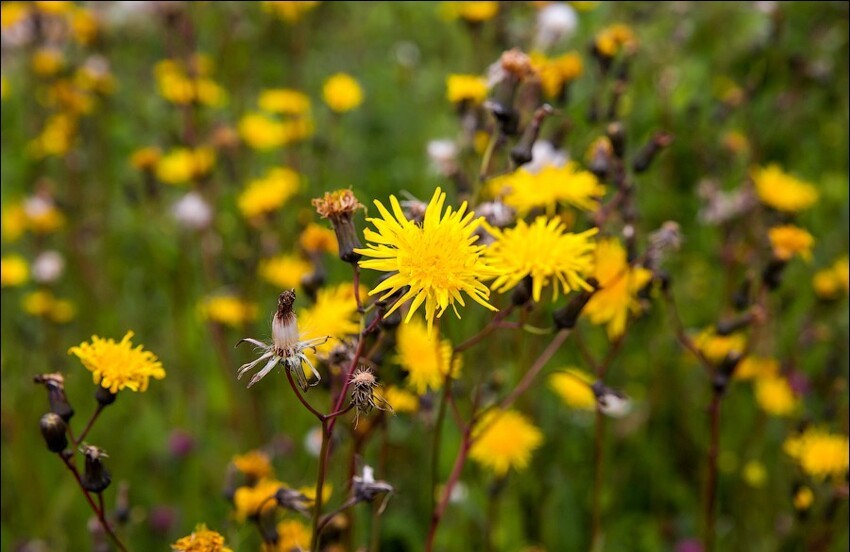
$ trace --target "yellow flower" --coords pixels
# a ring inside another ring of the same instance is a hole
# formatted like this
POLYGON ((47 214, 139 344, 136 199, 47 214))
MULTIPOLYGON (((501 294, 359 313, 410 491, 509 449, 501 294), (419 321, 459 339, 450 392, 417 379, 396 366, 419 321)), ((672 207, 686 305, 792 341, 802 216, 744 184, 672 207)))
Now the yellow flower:
POLYGON ((399 413, 413 413, 417 411, 419 407, 419 399, 416 395, 396 386, 391 386, 379 393, 385 401, 390 404, 394 412, 399 413))
POLYGON ((503 201, 523 215, 535 208, 546 208, 550 214, 554 213, 556 205, 560 203, 567 204, 586 211, 595 211, 599 206, 598 200, 605 194, 605 188, 592 173, 580 169, 577 163, 569 162, 562 167, 546 166, 535 174, 522 167, 513 173, 492 179, 488 185, 492 195, 503 196, 503 201))
POLYGON ((530 225, 520 218, 515 227, 503 230, 487 228, 496 240, 485 251, 485 257, 489 265, 501 273, 491 285, 491 289, 504 293, 515 287, 527 276, 532 277, 532 293, 534 301, 539 302, 543 287, 552 284, 553 300, 557 300, 559 288, 565 293, 579 288, 589 291, 593 289, 583 278, 593 272, 595 243, 591 239, 599 230, 594 228, 578 234, 565 232, 565 225, 560 218, 548 219, 544 216, 539 216, 530 225))
POLYGON ((354 78, 347 74, 343 73, 337 73, 328 78, 323 85, 323 97, 326 104, 334 111, 340 113, 349 111, 359 106, 363 100, 363 92, 359 84, 354 78))
MULTIPOLYGON (((357 307, 352 285, 347 283, 318 290, 315 303, 311 307, 298 311, 298 317, 302 331, 302 339, 309 339, 327 336, 333 336, 340 340, 349 335, 356 335, 359 331, 359 326, 356 321, 357 307)), ((315 347, 316 352, 321 355, 328 354, 335 344, 330 340, 315 347)))
MULTIPOLYGON (((779 363, 776 359, 768 357, 748 356, 740 361, 735 370, 734 374, 734 378, 741 380, 746 380, 773 377, 779 373, 779 363)), ((743 351, 744 342, 734 345, 735 350, 743 351)), ((726 352, 720 356, 720 359, 725 358, 726 352)), ((716 353, 712 353, 712 357, 717 358, 716 353)), ((743 337, 740 333, 737 337, 743 337)))
POLYGON ((24 311, 33 316, 44 317, 56 323, 66 323, 72 320, 76 313, 76 309, 74 305, 71 301, 57 298, 49 291, 45 290, 40 290, 29 293, 25 296, 22 303, 24 311))
POLYGON ((480 104, 486 99, 488 92, 487 80, 483 77, 477 75, 455 74, 451 74, 446 78, 447 94, 447 99, 453 103, 459 103, 463 101, 467 101, 473 104, 480 104))
POLYGON ((167 59, 159 62, 155 67, 154 72, 160 93, 167 101, 179 105, 185 105, 195 103, 211 106, 218 106, 223 104, 225 100, 224 90, 208 76, 212 68, 212 62, 210 58, 202 54, 197 54, 189 60, 189 69, 183 62, 167 59))
POLYGON ((29 17, 30 13, 30 6, 24 2, 11 1, 0 4, 0 28, 6 29, 19 23, 29 17))
POLYGON ((41 0, 32 2, 40 12, 52 15, 60 15, 69 11, 74 7, 73 2, 62 0, 41 0))
POLYGON ((258 104, 261 109, 267 112, 294 115, 304 115, 309 114, 311 107, 311 102, 309 96, 299 91, 291 89, 266 89, 261 92, 258 100, 258 104))
POLYGON ((128 331, 120 342, 116 343, 113 339, 103 339, 95 335, 90 343, 86 342, 69 349, 69 354, 76 355, 87 369, 93 373, 94 383, 115 393, 123 389, 142 392, 146 391, 150 378, 163 379, 166 374, 161 363, 152 352, 143 350, 143 346, 133 347, 131 342, 134 332, 128 331))
POLYGON ((162 154, 161 150, 156 147, 142 147, 133 151, 130 160, 130 164, 136 169, 142 171, 150 171, 155 169, 162 154))
POLYGON ((834 264, 830 267, 817 272, 813 278, 813 286, 818 297, 825 299, 836 299, 840 293, 847 293, 850 286, 850 259, 846 256, 836 260, 834 264))
POLYGON ((4 241, 13 242, 20 238, 26 229, 27 225, 27 216, 22 201, 3 205, 2 210, 2 216, 0 216, 0 228, 2 228, 2 238, 4 241))
POLYGON ((285 486, 280 481, 273 479, 262 479, 251 487, 244 486, 237 489, 234 494, 233 499, 234 506, 236 510, 235 515, 239 521, 243 521, 248 518, 257 515, 261 512, 267 512, 273 510, 276 506, 275 495, 280 488, 285 486))
MULTIPOLYGON (((316 491, 314 486, 303 486, 296 490, 310 501, 315 503, 316 497, 316 491)), ((333 488, 332 484, 325 482, 322 493, 322 503, 326 504, 332 495, 333 488)))
POLYGON ((244 301, 234 296, 224 295, 206 298, 199 307, 199 311, 202 317, 212 321, 236 328, 238 328, 255 319, 257 314, 257 308, 256 304, 244 301))
POLYGON ((616 338, 624 333, 629 312, 639 312, 640 305, 636 297, 638 292, 652 279, 652 272, 642 267, 633 267, 628 264, 625 250, 616 239, 608 239, 598 242, 596 250, 596 266, 593 274, 601 288, 590 299, 583 311, 594 325, 607 324, 607 331, 610 338, 616 338))
POLYGON ((259 150, 267 150, 282 146, 286 140, 286 127, 282 122, 260 113, 250 113, 243 116, 240 120, 238 126, 239 134, 243 139, 251 148, 259 150))
POLYGON ((0 287, 15 287, 23 284, 29 279, 29 268, 27 262, 22 256, 15 254, 11 254, 3 257, 0 261, 0 287))
POLYGON ((298 520, 290 519, 279 522, 277 526, 278 541, 275 548, 271 549, 281 552, 291 552, 295 550, 308 550, 310 545, 311 535, 311 530, 302 522, 298 520))
POLYGON ((315 223, 309 223, 302 232, 299 238, 299 244, 306 252, 326 252, 336 255, 338 252, 338 245, 336 237, 333 231, 328 228, 315 223))
POLYGON ((750 151, 750 143, 746 135, 739 131, 735 130, 732 130, 724 133, 722 142, 725 148, 731 152, 740 155, 747 155, 750 151))
POLYGON ((293 1, 279 0, 277 1, 265 1, 261 2, 264 11, 272 13, 288 23, 294 23, 301 19, 303 15, 315 8, 321 2, 315 1, 293 1))
POLYGON ((815 187, 789 174, 784 173, 777 164, 771 164, 764 168, 755 167, 751 171, 751 176, 755 185, 757 195, 762 203, 777 210, 791 213, 795 213, 811 207, 818 200, 818 193, 815 187))
POLYGON ((745 465, 742 471, 743 478, 751 487, 758 488, 763 487, 767 479, 767 472, 763 464, 756 460, 750 460, 745 465))
POLYGON ((225 546, 224 537, 216 531, 208 530, 204 524, 198 524, 191 534, 180 539, 170 546, 174 552, 231 552, 233 550, 225 546))
POLYGON ((40 134, 28 144, 28 151, 36 158, 51 156, 60 156, 66 154, 73 145, 77 129, 77 117, 64 113, 58 113, 48 117, 40 134))
POLYGON ((804 472, 818 479, 823 479, 829 476, 840 478, 846 475, 848 468, 848 447, 850 447, 847 436, 839 434, 834 434, 819 428, 810 428, 801 434, 788 438, 783 445, 784 451, 798 463, 804 472))
POLYGON ((470 450, 470 458, 493 472, 498 476, 505 476, 511 467, 520 470, 528 466, 532 452, 543 443, 543 433, 521 413, 511 410, 493 410, 485 413, 476 424, 473 433, 473 444, 470 450))
POLYGON ((69 23, 74 39, 79 43, 83 45, 88 45, 92 43, 98 34, 99 24, 97 17, 94 11, 75 6, 69 15, 69 23))
POLYGON ((811 249, 814 243, 814 239, 812 235, 806 231, 793 225, 784 225, 771 228, 768 233, 774 256, 778 259, 786 261, 791 259, 795 254, 800 255, 804 260, 811 261, 811 249))
POLYGON ((235 456, 232 461, 237 470, 247 476, 256 480, 264 479, 272 475, 272 466, 268 454, 258 450, 253 450, 241 455, 235 456))
POLYGON ((577 52, 569 52, 556 58, 548 58, 542 53, 536 52, 531 55, 532 64, 540 78, 544 94, 549 98, 555 98, 559 96, 565 84, 569 83, 581 76, 583 69, 582 59, 577 52))
POLYGON ((451 377, 456 378, 459 374, 461 363, 460 357, 456 357, 452 366, 452 346, 449 340, 445 339, 436 342, 437 336, 431 333, 417 317, 397 329, 397 350, 399 354, 395 359, 408 374, 407 385, 420 395, 424 394, 429 390, 437 390, 442 388, 447 372, 451 365, 451 377))
POLYGON ((592 411, 596 409, 596 400, 595 395, 591 387, 594 382, 594 378, 590 375, 576 368, 568 368, 563 371, 553 373, 549 378, 549 385, 561 398, 566 405, 574 409, 592 411))
POLYGON ((63 215, 56 206, 52 199, 48 196, 35 195, 25 200, 23 204, 27 227, 36 234, 44 234, 51 233, 59 229, 64 223, 65 219, 63 215))
POLYGON ((389 197, 394 216, 376 199, 375 204, 383 218, 368 218, 378 231, 367 229, 363 232, 369 247, 354 251, 372 259, 359 261, 363 268, 393 273, 368 294, 383 293, 381 300, 386 299, 408 285, 408 289, 389 310, 389 315, 407 301, 413 299, 405 321, 409 322, 415 311, 425 302, 425 316, 430 331, 434 318, 440 318, 450 304, 459 318, 455 303, 465 306, 461 292, 465 292, 475 301, 491 310, 496 310, 488 301, 490 291, 480 280, 498 275, 482 258, 484 246, 474 245, 478 238, 474 233, 482 219, 467 211, 466 201, 456 212, 449 206, 443 215, 446 194, 437 188, 425 211, 423 222, 421 226, 407 219, 395 195, 389 197))
POLYGON ((460 18, 471 23, 478 23, 489 20, 496 16, 499 10, 499 2, 495 1, 449 1, 441 3, 440 10, 443 17, 450 20, 460 18))
POLYGON ((694 343, 707 359, 714 363, 719 363, 731 353, 743 354, 745 348, 747 339, 745 335, 741 333, 735 333, 723 336, 717 334, 713 328, 708 328, 699 333, 694 339, 694 343))
POLYGON ((161 157, 157 161, 155 170, 157 179, 166 184, 181 185, 202 177, 210 172, 215 162, 215 153, 213 149, 208 147, 201 147, 194 150, 182 147, 173 149, 161 157))
POLYGON ((34 52, 31 61, 33 71, 40 76, 47 77, 54 75, 61 70, 64 64, 64 57, 61 51, 53 48, 40 48, 34 52))
POLYGON ((627 53, 631 53, 637 48, 637 42, 631 29, 627 26, 623 24, 615 24, 600 31, 595 38, 595 46, 597 51, 605 57, 613 57, 622 50, 627 53))
POLYGON ((277 167, 269 170, 265 176, 250 181, 237 199, 238 206, 244 217, 249 219, 273 212, 283 206, 290 197, 297 193, 300 187, 300 177, 298 173, 286 167, 277 167))
POLYGON ((276 287, 282 289, 300 288, 303 277, 309 274, 313 271, 312 265, 306 260, 296 255, 288 254, 284 254, 268 259, 264 259, 260 261, 258 270, 259 276, 276 287))
POLYGON ((786 378, 780 375, 775 375, 758 378, 755 382, 755 395, 756 401, 761 409, 770 415, 780 417, 789 416, 796 412, 798 405, 798 401, 786 378))
POLYGON ((796 509, 802 511, 809 509, 814 501, 814 493, 808 486, 803 486, 795 492, 793 499, 793 504, 796 509))

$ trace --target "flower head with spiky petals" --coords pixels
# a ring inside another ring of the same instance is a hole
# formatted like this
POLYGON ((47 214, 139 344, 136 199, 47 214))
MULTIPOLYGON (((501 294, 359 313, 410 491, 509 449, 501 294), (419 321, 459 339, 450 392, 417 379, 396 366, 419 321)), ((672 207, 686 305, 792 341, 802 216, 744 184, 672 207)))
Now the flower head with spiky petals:
POLYGON ((366 229, 364 235, 368 243, 366 248, 354 250, 369 259, 360 261, 360 267, 392 273, 368 294, 382 294, 381 299, 386 299, 402 289, 408 288, 386 314, 391 314, 408 300, 412 300, 406 321, 410 320, 416 310, 424 303, 429 332, 435 318, 440 318, 450 304, 459 318, 455 303, 465 306, 462 292, 488 309, 496 310, 488 301, 490 291, 481 281, 496 276, 498 272, 487 265, 482 256, 485 247, 475 243, 479 238, 474 233, 482 220, 467 210, 466 201, 456 211, 449 207, 443 212, 447 195, 437 188, 428 205, 421 226, 407 219, 396 196, 390 196, 392 215, 379 200, 374 202, 382 217, 368 219, 377 230, 366 229))

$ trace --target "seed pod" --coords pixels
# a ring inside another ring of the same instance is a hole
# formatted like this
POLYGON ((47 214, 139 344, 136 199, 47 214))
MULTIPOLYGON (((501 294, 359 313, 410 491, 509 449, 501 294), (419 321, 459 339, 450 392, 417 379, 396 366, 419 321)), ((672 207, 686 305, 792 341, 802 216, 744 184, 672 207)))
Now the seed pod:
POLYGON ((103 450, 98 447, 90 445, 83 445, 82 450, 85 457, 85 468, 81 480, 82 485, 87 491, 95 493, 100 493, 106 489, 111 483, 111 475, 104 465, 101 459, 107 456, 103 450))
POLYGON ((43 415, 40 421, 40 426, 41 432, 48 448, 51 452, 60 453, 67 447, 68 443, 66 433, 67 427, 65 421, 57 414, 52 412, 43 415))
POLYGON ((65 393, 64 386, 64 377, 57 372, 52 374, 41 374, 34 377, 34 382, 44 384, 48 394, 48 399, 51 411, 57 414, 67 423, 74 414, 74 409, 70 404, 65 393))
POLYGON ((594 278, 588 278, 587 281, 594 291, 582 291, 571 300, 566 306, 561 309, 557 310, 553 313, 553 320, 556 327, 560 330, 574 328, 581 312, 592 296, 599 288, 599 282, 594 278))

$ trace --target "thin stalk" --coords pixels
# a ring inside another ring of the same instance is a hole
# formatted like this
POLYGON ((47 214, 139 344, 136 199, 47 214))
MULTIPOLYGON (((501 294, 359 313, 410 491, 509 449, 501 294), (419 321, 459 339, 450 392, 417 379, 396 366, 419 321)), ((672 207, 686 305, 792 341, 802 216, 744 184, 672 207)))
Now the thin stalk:
POLYGON ((604 448, 604 439, 605 421, 604 416, 598 407, 595 414, 594 455, 594 484, 592 500, 592 527, 591 550, 594 551, 601 550, 601 536, 602 532, 601 511, 601 499, 603 480, 604 448))
MULTIPOLYGON (((123 552, 127 552, 127 548, 116 535, 105 518, 104 511, 96 505, 88 492, 84 487, 78 470, 71 460, 60 453, 60 456, 67 467, 74 477, 79 487, 107 535, 111 538, 116 547, 123 552)), ((102 493, 99 498, 102 506, 102 493)))
POLYGON ((464 431, 462 442, 451 473, 444 487, 441 499, 436 508, 432 514, 430 525, 426 540, 425 551, 429 552, 433 551, 434 542, 437 530, 450 500, 452 490, 456 485, 459 480, 467 457, 472 444, 472 429, 474 424, 470 423, 464 431))
POLYGON ((716 493, 718 468, 717 464, 719 448, 721 394, 714 390, 709 408, 710 426, 710 441, 708 453, 708 461, 704 508, 705 523, 704 532, 704 552, 714 552, 716 537, 715 533, 716 517, 716 493))
POLYGON ((329 420, 322 420, 322 441, 320 455, 320 459, 315 490, 315 501, 313 515, 313 529, 310 549, 315 552, 318 552, 320 543, 320 531, 322 527, 320 524, 321 513, 323 500, 323 490, 329 452, 330 437, 329 420))
POLYGON ((557 351, 570 334, 570 329, 565 329, 558 332, 546 348, 535 361, 511 393, 499 404, 499 408, 506 409, 530 387, 536 377, 545 365, 557 351))
POLYGON ((291 387, 297 397, 304 407, 314 415, 320 422, 324 422, 326 417, 317 410, 304 398, 292 376, 291 371, 285 367, 284 371, 291 387))
MULTIPOLYGON (((88 433, 90 431, 99 415, 104 408, 102 404, 98 403, 96 410, 94 411, 87 424, 80 435, 73 441, 75 449, 81 444, 88 433)), ((70 428, 70 424, 68 427, 70 428)))

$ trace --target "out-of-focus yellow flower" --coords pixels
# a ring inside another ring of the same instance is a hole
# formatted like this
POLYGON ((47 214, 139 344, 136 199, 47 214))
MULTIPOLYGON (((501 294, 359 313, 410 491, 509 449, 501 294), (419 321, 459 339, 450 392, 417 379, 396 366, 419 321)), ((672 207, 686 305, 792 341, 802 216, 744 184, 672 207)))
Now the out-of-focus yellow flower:
POLYGON ((69 13, 69 22, 73 37, 79 43, 83 45, 88 45, 92 43, 97 36, 99 29, 99 22, 95 12, 91 10, 77 6, 69 13))
POLYGON ((470 458, 498 476, 504 476, 512 468, 522 470, 528 466, 533 451, 543 443, 543 433, 518 411, 493 409, 485 413, 476 424, 473 430, 473 444, 470 450, 470 458))
POLYGON ((272 476, 272 467, 269 456, 264 452, 257 450, 252 450, 242 455, 238 455, 233 458, 232 462, 236 469, 243 474, 255 480, 260 480, 272 476))
POLYGON ((775 358, 754 356, 750 355, 741 360, 734 371, 734 378, 741 380, 748 380, 772 377, 779 375, 780 364, 775 358))
POLYGON ((62 156, 70 150, 76 136, 77 126, 77 121, 75 117, 65 113, 57 113, 48 117, 40 134, 28 144, 28 152, 34 157, 39 158, 51 156, 62 156))
POLYGON ((46 234, 54 232, 63 226, 65 221, 65 217, 57 207, 51 198, 41 195, 36 195, 28 198, 23 202, 23 207, 26 218, 26 224, 28 229, 37 234, 46 234))
MULTIPOLYGON (((311 307, 298 311, 298 318, 302 332, 302 339, 308 339, 326 336, 333 336, 337 339, 343 339, 347 336, 358 334, 359 326, 355 320, 357 312, 357 306, 352 285, 346 283, 331 287, 323 288, 318 290, 315 303, 311 307)), ((325 355, 334 347, 335 343, 330 340, 314 348, 319 355, 325 355)))
POLYGON ((336 237, 333 230, 315 223, 309 223, 302 232, 299 238, 299 244, 306 252, 326 252, 336 255, 338 252, 338 245, 336 237))
POLYGON ((263 279, 280 289, 285 289, 300 288, 303 277, 309 274, 313 271, 313 267, 308 261, 299 256, 291 254, 283 254, 267 259, 261 260, 259 264, 258 273, 263 279))
POLYGON ((52 83, 48 89, 46 101, 46 105, 61 112, 55 116, 67 117, 69 121, 76 122, 75 117, 89 114, 93 111, 95 104, 95 99, 92 94, 76 85, 68 79, 57 79, 52 83))
POLYGON ((850 288, 850 259, 845 256, 835 261, 832 266, 819 271, 813 276, 813 286, 816 294, 823 299, 836 299, 841 293, 846 294, 850 288))
POLYGON ((226 547, 224 537, 216 531, 208 530, 205 524, 198 524, 190 535, 181 538, 170 546, 174 552, 232 552, 232 549, 226 547))
POLYGON ((539 76, 544 93, 549 98, 557 98, 563 90, 565 85, 580 77, 583 71, 582 59, 577 52, 568 52, 556 58, 547 58, 544 53, 534 52, 531 56, 532 65, 539 76))
MULTIPOLYGON (((310 501, 315 503, 316 497, 316 491, 314 486, 305 486, 297 489, 296 490, 310 501)), ((322 503, 326 504, 332 495, 333 489, 333 485, 327 482, 324 483, 322 494, 322 503)))
POLYGON ((593 294, 583 311, 594 325, 607 324, 607 332, 610 338, 616 338, 624 333, 629 313, 640 312, 640 304, 637 299, 637 293, 652 279, 652 272, 642 267, 629 265, 626 256, 626 251, 616 239, 607 239, 599 242, 596 249, 596 265, 593 275, 599 283, 601 289, 593 294))
POLYGON ((286 127, 282 122, 260 113, 250 113, 243 116, 240 120, 238 126, 239 133, 242 138, 251 148, 259 150, 267 150, 282 146, 286 141, 286 127))
POLYGON ((390 405, 395 413, 413 413, 417 411, 419 407, 419 398, 414 394, 401 388, 394 386, 390 386, 379 393, 390 405))
POLYGON ((26 295, 23 299, 23 310, 32 316, 43 317, 51 321, 59 324, 63 324, 71 321, 76 314, 76 308, 73 302, 65 299, 57 299, 50 291, 44 290, 37 290, 26 295))
POLYGON ((76 87, 81 90, 94 92, 100 94, 107 95, 111 94, 115 91, 116 85, 115 77, 109 71, 108 66, 104 63, 99 63, 91 62, 83 65, 76 70, 73 77, 73 82, 76 87))
POLYGON ((2 206, 2 216, 0 216, 0 228, 2 228, 2 237, 3 241, 12 242, 16 241, 24 232, 27 226, 27 216, 22 202, 14 202, 2 206))
POLYGON ((731 152, 738 155, 747 155, 750 151, 750 143, 747 137, 741 132, 736 130, 732 130, 725 133, 722 140, 724 147, 731 152))
POLYGON ((489 182, 488 187, 492 195, 501 197, 506 204, 514 208, 522 215, 535 208, 544 208, 552 215, 558 204, 568 204, 586 211, 594 211, 598 208, 599 200, 605 193, 605 188, 592 173, 580 169, 577 163, 569 162, 562 167, 546 166, 537 173, 532 173, 523 167, 513 173, 494 178, 489 182))
POLYGON ((485 251, 485 258, 490 266, 501 273, 490 286, 493 290, 504 293, 514 288, 527 276, 532 277, 532 296, 535 302, 540 302, 543 287, 552 284, 553 300, 557 299, 560 288, 565 293, 580 289, 591 292, 593 288, 583 279, 593 273, 595 242, 591 239, 599 230, 594 228, 578 234, 565 232, 565 225, 560 218, 549 219, 540 215, 531 225, 520 219, 514 228, 505 229, 487 228, 496 240, 485 251))
POLYGON ((11 1, 0 4, 0 28, 5 29, 9 28, 25 20, 30 14, 30 7, 28 3, 24 2, 11 1))
POLYGON ((615 24, 601 30, 595 37, 595 47, 597 52, 606 57, 613 57, 622 51, 629 55, 637 49, 637 41, 630 27, 623 24, 615 24))
POLYGON ((589 12, 594 10, 602 3, 599 1, 571 1, 567 2, 578 11, 581 12, 589 12))
POLYGON ((425 325, 417 317, 400 326, 397 331, 397 347, 398 355, 395 359, 408 374, 407 385, 421 395, 431 390, 437 390, 442 388, 445 381, 447 372, 451 369, 450 378, 457 378, 461 368, 461 358, 457 356, 452 364, 452 346, 450 341, 446 339, 437 340, 437 336, 429 332, 425 325))
POLYGON ((9 96, 10 90, 10 86, 8 80, 5 75, 0 75, 0 99, 5 100, 9 96))
POLYGON ((756 167, 751 170, 751 174, 758 196, 762 203, 777 210, 791 213, 795 213, 811 207, 818 199, 817 189, 812 185, 784 172, 777 164, 769 164, 766 168, 756 167))
POLYGON ((120 342, 116 343, 113 339, 103 339, 95 335, 90 343, 86 342, 69 349, 69 353, 77 356, 85 367, 93 373, 94 383, 110 390, 113 394, 123 389, 142 392, 146 391, 150 378, 163 379, 166 375, 161 363, 152 352, 144 350, 141 345, 133 349, 132 339, 134 332, 128 331, 120 342))
POLYGON ((180 147, 173 149, 158 159, 155 172, 158 180, 164 183, 174 185, 181 185, 200 178, 212 171, 216 159, 215 150, 209 147, 203 147, 192 149, 180 147))
POLYGON ((819 428, 811 428, 800 434, 796 435, 787 439, 783 446, 784 451, 797 462, 805 473, 817 479, 824 479, 829 476, 840 478, 846 475, 848 468, 848 458, 850 446, 847 436, 840 434, 835 434, 819 428))
POLYGON ((594 382, 594 378, 590 375, 577 368, 568 368, 563 371, 559 371, 550 375, 549 382, 550 387, 556 392, 566 405, 574 409, 591 411, 596 409, 596 400, 595 395, 591 387, 594 382))
POLYGON ((53 48, 43 47, 34 52, 31 59, 31 65, 34 72, 43 77, 48 77, 54 75, 61 70, 65 62, 63 54, 60 50, 53 48))
POLYGON ((0 287, 14 287, 19 286, 27 282, 29 277, 29 269, 28 264, 22 256, 15 254, 11 254, 2 257, 0 261, 0 287))
POLYGON ((804 511, 809 509, 814 501, 814 494, 810 487, 805 486, 801 486, 795 493, 792 501, 795 508, 800 511, 804 511))
POLYGON ((490 134, 484 130, 476 131, 473 137, 473 148, 477 155, 483 155, 487 148, 491 138, 490 134))
POLYGON ((350 75, 343 73, 337 73, 325 80, 323 87, 323 98, 326 104, 334 111, 340 113, 347 112, 356 108, 363 102, 363 92, 361 87, 357 81, 350 75))
POLYGON ((774 375, 758 378, 755 382, 755 395, 756 401, 761 409, 770 415, 780 417, 789 416, 796 412, 799 404, 798 400, 786 378, 780 375, 774 375))
POLYGON ((499 2, 495 1, 447 1, 440 4, 440 12, 442 17, 448 20, 458 19, 459 18, 471 23, 480 23, 491 19, 495 17, 499 10, 499 2))
POLYGON ((717 334, 713 328, 708 328, 699 333, 694 339, 694 344, 708 360, 714 363, 719 363, 731 353, 743 354, 746 345, 747 339, 744 334, 739 332, 723 336, 717 334))
POLYGON ((497 310, 488 302, 490 291, 481 281, 499 275, 497 271, 488 266, 483 257, 484 246, 475 245, 474 233, 482 219, 467 211, 466 201, 456 212, 450 206, 443 212, 446 195, 438 187, 426 208, 423 221, 421 225, 407 219, 396 197, 389 196, 393 215, 376 199, 375 204, 382 217, 368 219, 378 231, 366 229, 364 233, 368 247, 354 250, 370 260, 360 260, 360 267, 393 273, 371 291, 370 295, 381 294, 384 300, 407 286, 408 291, 402 295, 388 311, 387 316, 412 298, 406 321, 409 322, 416 310, 425 302, 425 315, 429 331, 435 318, 440 317, 451 304, 459 318, 455 303, 464 304, 461 292, 465 292, 473 300, 491 310, 497 310))
POLYGON ((271 549, 278 552, 290 552, 294 550, 305 550, 309 549, 312 532, 303 522, 293 519, 288 519, 278 523, 277 527, 278 543, 271 549))
POLYGON ((166 100, 177 105, 185 105, 193 103, 215 107, 224 104, 226 97, 225 92, 209 75, 212 69, 212 63, 209 57, 202 54, 195 54, 189 61, 188 68, 184 63, 168 59, 158 62, 154 69, 154 73, 160 93, 166 100))
POLYGON ((238 207, 245 218, 253 218, 276 211, 284 205, 288 199, 298 192, 300 185, 300 176, 294 170, 284 167, 277 167, 269 170, 264 177, 258 178, 250 181, 237 200, 238 207))
POLYGON ((772 248, 774 256, 778 259, 786 261, 790 260, 794 255, 798 255, 807 261, 811 261, 811 249, 814 244, 814 238, 810 233, 803 229, 791 224, 773 227, 768 231, 768 235, 772 248))
POLYGON ((245 301, 237 297, 229 295, 217 295, 219 296, 208 297, 200 304, 199 309, 201 316, 209 320, 237 328, 241 327, 245 324, 256 319, 257 313, 257 305, 253 303, 245 301))
POLYGON ((236 510, 235 515, 238 520, 243 521, 250 517, 255 516, 263 512, 272 511, 276 506, 276 501, 274 497, 278 490, 285 485, 279 481, 271 478, 259 480, 253 487, 244 486, 237 489, 234 494, 233 501, 236 510))
POLYGON ((282 0, 280 1, 265 1, 261 2, 264 11, 275 15, 282 20, 288 23, 294 23, 298 21, 307 13, 319 5, 319 1, 290 1, 282 0))
POLYGON ((139 148, 132 152, 130 160, 131 165, 136 169, 142 171, 153 171, 156 167, 158 162, 162 155, 161 150, 157 147, 148 146, 139 148))
POLYGON ((742 471, 742 476, 746 483, 752 487, 757 488, 763 487, 767 479, 767 472, 763 464, 756 460, 750 460, 745 465, 742 471))
POLYGON ((450 74, 446 80, 446 96, 449 101, 453 103, 468 102, 475 105, 480 104, 487 98, 488 90, 487 79, 478 75, 456 74, 450 74))
POLYGON ((59 15, 67 13, 74 9, 74 3, 70 1, 58 0, 39 0, 32 2, 41 13, 52 15, 59 15))
POLYGON ((258 100, 258 104, 261 109, 268 112, 300 116, 309 114, 311 109, 311 102, 309 96, 297 90, 289 89, 266 89, 261 92, 258 100))

